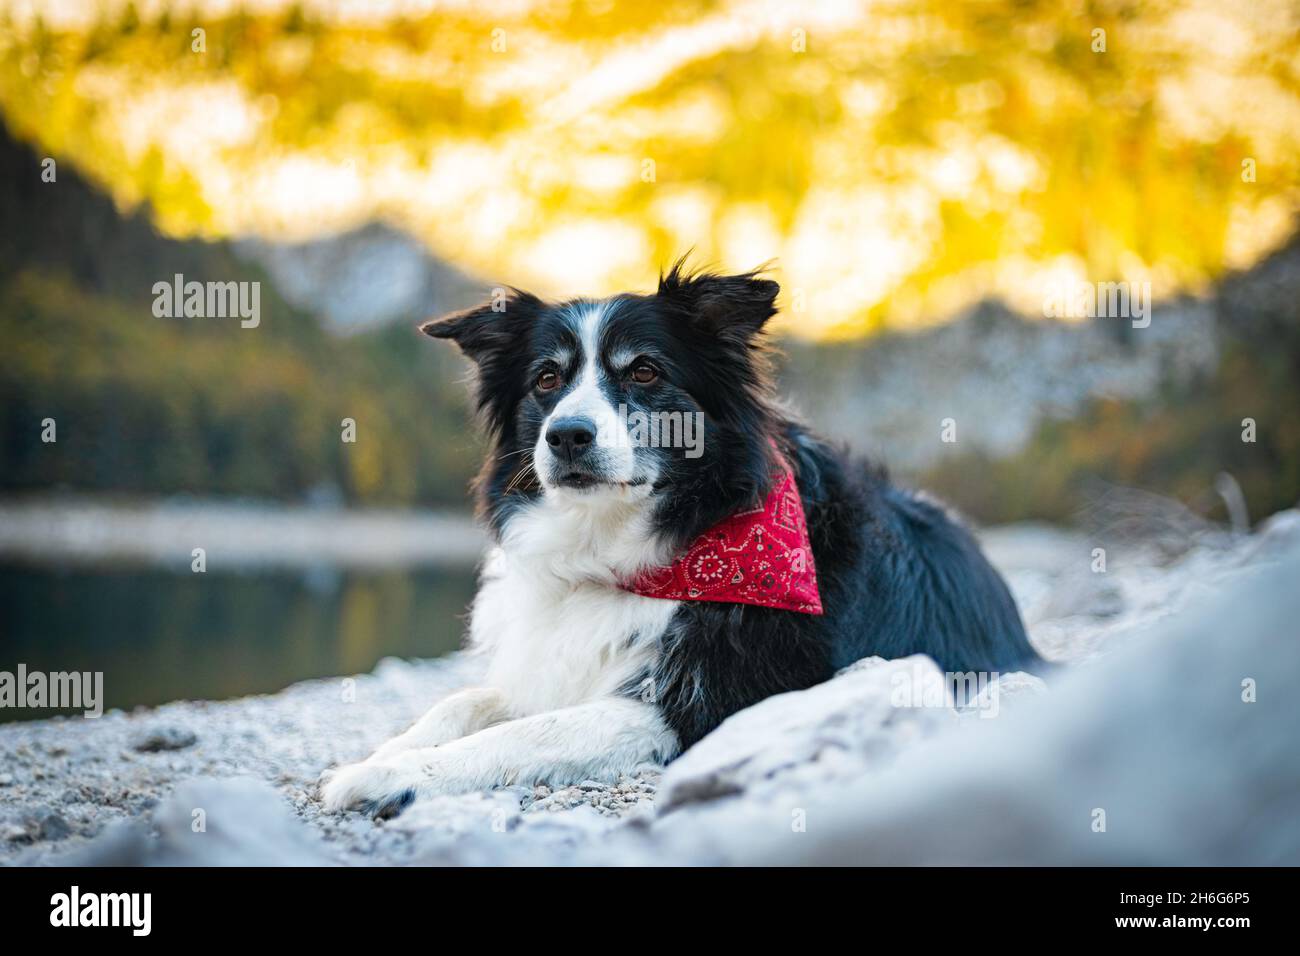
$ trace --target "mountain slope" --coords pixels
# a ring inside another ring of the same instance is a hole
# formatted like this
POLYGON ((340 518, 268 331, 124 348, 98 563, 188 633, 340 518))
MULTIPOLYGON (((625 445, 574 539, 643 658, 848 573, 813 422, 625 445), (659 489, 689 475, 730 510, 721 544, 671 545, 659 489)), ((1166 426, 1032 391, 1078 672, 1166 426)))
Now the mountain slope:
POLYGON ((63 162, 53 183, 41 182, 41 157, 0 129, 0 420, 0 488, 11 491, 58 487, 137 494, 186 493, 294 498, 323 491, 355 502, 460 504, 478 452, 466 429, 460 359, 421 340, 408 323, 343 340, 329 335, 312 316, 288 306, 267 276, 234 254, 230 244, 176 241, 159 236, 141 211, 125 215, 63 162), (257 328, 241 328, 238 318, 157 318, 153 313, 153 285, 179 273, 188 281, 260 282, 261 320, 257 328), (42 420, 55 419, 57 442, 41 442, 42 420), (356 443, 341 441, 343 419, 356 420, 356 443))

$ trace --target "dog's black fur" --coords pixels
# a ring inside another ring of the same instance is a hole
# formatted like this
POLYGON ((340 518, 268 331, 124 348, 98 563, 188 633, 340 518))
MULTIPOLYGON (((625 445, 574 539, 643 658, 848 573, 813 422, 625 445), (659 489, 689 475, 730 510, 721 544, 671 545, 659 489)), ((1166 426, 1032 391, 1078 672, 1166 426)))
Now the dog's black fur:
MULTIPOLYGON (((1013 598, 968 531, 937 506, 892 486, 883 469, 858 461, 819 438, 779 409, 772 397, 770 359, 762 327, 774 313, 778 285, 755 275, 688 274, 678 263, 650 295, 619 295, 604 332, 604 352, 617 346, 647 355, 662 373, 653 389, 632 387, 609 371, 610 398, 637 408, 702 411, 707 435, 701 458, 687 459, 680 448, 646 450, 659 456, 654 492, 654 525, 661 536, 683 546, 720 520, 763 499, 770 480, 774 443, 793 466, 805 509, 825 615, 818 616, 747 605, 684 601, 664 633, 649 637, 660 645, 652 672, 655 700, 685 750, 732 713, 774 694, 813 686, 860 657, 927 654, 949 673, 1034 669, 1040 662, 1027 639, 1013 598)), ((498 312, 487 305, 422 327, 431 336, 454 339, 478 366, 477 402, 495 441, 477 485, 480 508, 499 536, 515 511, 543 493, 527 462, 543 422, 558 398, 532 388, 556 342, 573 343, 566 310, 515 289, 498 312)), ((643 695, 643 680, 627 685, 628 695, 643 695)))

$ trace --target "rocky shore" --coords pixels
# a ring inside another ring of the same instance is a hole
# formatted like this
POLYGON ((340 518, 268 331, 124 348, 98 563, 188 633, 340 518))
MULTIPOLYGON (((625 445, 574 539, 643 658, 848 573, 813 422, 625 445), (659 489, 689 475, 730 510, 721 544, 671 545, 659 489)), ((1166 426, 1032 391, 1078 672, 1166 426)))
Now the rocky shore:
POLYGON ((0 862, 8 864, 281 864, 524 863, 1300 863, 1300 706, 1291 690, 1299 673, 1300 511, 1279 513, 1251 536, 1203 535, 1176 554, 1131 540, 1111 549, 1107 571, 1097 573, 1089 536, 1038 527, 992 529, 984 545, 1011 582, 1037 647, 1063 665, 1045 683, 1025 675, 1003 675, 962 712, 918 694, 901 706, 899 695, 942 678, 928 658, 861 661, 821 687, 770 699, 735 716, 667 769, 646 765, 631 776, 561 788, 524 787, 418 801, 395 819, 377 822, 356 814, 322 815, 315 797, 316 778, 325 767, 358 759, 449 691, 475 680, 477 663, 463 654, 424 663, 387 659, 368 675, 300 683, 277 694, 218 703, 182 702, 135 713, 111 711, 98 720, 60 719, 0 725, 0 862))

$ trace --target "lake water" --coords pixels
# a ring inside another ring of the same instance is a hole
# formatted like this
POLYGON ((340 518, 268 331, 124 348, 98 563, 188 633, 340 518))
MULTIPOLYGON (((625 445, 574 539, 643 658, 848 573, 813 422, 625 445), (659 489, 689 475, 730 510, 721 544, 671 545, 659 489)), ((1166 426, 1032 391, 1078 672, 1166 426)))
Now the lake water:
MULTIPOLYGON (((199 574, 158 570, 58 570, 0 564, 0 671, 14 672, 21 661, 31 671, 103 671, 105 709, 156 705, 180 699, 216 700, 276 691, 298 680, 369 672, 383 656, 434 658, 458 649, 474 584, 473 569, 362 571, 313 570, 199 574)), ((0 708, 0 721, 53 716, 54 711, 0 708)))

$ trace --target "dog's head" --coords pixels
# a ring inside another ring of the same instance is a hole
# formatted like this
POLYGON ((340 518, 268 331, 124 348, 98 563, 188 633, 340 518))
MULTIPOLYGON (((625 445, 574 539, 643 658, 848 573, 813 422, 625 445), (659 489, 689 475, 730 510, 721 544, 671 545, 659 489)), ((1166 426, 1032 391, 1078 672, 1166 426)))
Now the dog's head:
POLYGON ((660 525, 692 535, 762 492, 767 479, 771 430, 766 355, 761 341, 763 326, 774 313, 778 284, 752 273, 732 276, 686 273, 678 263, 660 282, 654 295, 624 294, 605 299, 548 303, 520 290, 506 290, 484 305, 426 323, 420 329, 432 337, 452 339, 477 366, 476 400, 496 443, 478 483, 489 516, 498 529, 516 502, 552 495, 579 506, 617 500, 650 502, 660 525))

